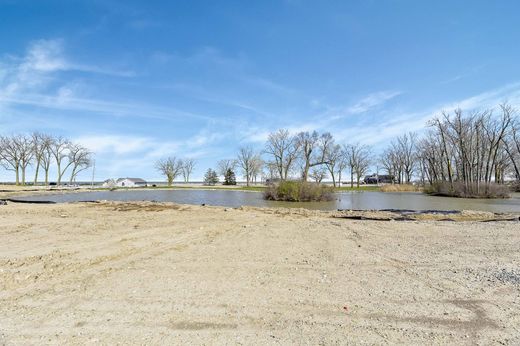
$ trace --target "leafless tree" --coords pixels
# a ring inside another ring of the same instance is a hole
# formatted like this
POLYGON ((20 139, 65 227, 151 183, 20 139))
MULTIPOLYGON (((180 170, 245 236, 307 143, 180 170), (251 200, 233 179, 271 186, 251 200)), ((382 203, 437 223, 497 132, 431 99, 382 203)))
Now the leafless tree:
POLYGON ((520 122, 515 111, 514 113, 514 119, 511 125, 510 131, 508 132, 507 136, 504 140, 504 148, 511 163, 511 169, 516 181, 520 184, 520 122))
POLYGON ((37 185, 38 181, 39 174, 40 168, 44 168, 46 175, 46 185, 48 182, 48 172, 50 164, 50 154, 49 147, 52 141, 52 137, 46 134, 38 132, 34 132, 32 135, 32 139, 34 162, 35 172, 34 181, 34 185, 37 185), (49 159, 46 160, 47 156, 49 159))
POLYGON ((5 136, 1 136, 0 139, 0 161, 6 170, 10 170, 15 172, 16 180, 16 185, 20 185, 20 151, 13 138, 5 136))
POLYGON ((430 123, 430 131, 419 143, 419 157, 424 175, 430 183, 437 182, 448 182, 451 190, 454 190, 454 181, 463 185, 466 194, 481 194, 481 185, 483 185, 486 193, 492 181, 499 183, 504 183, 508 171, 514 171, 514 141, 510 140, 515 127, 516 112, 510 105, 502 104, 499 108, 500 115, 496 116, 492 109, 464 114, 462 110, 456 109, 451 113, 443 112, 441 117, 434 118, 430 123))
POLYGON ((307 132, 300 132, 296 137, 296 141, 298 148, 299 156, 302 161, 302 180, 307 182, 310 168, 317 166, 322 165, 327 163, 327 151, 334 139, 330 133, 326 133, 319 135, 315 130, 311 133, 307 132))
POLYGON ((196 164, 196 160, 192 158, 188 158, 181 161, 182 170, 182 174, 185 182, 189 182, 190 176, 192 173, 194 169, 196 164))
POLYGON ((26 169, 32 163, 33 155, 32 140, 30 136, 24 135, 16 135, 11 137, 0 137, 0 160, 3 166, 8 170, 14 171, 16 176, 16 184, 26 185, 26 169))
POLYGON ((71 175, 69 181, 70 185, 74 183, 78 174, 92 166, 92 153, 88 149, 84 147, 79 144, 70 144, 68 152, 68 165, 72 168, 71 175))
POLYGON ((309 174, 309 177, 317 183, 321 183, 323 179, 325 179, 327 176, 327 168, 326 168, 322 166, 317 166, 312 168, 309 174))
POLYGON ((70 147, 70 141, 63 137, 59 136, 54 138, 50 144, 49 149, 53 157, 56 164, 57 172, 57 186, 61 185, 61 180, 66 170, 71 164, 71 162, 65 164, 64 159, 68 158, 68 151, 70 147))
POLYGON ((167 181, 169 187, 172 186, 173 182, 177 176, 181 175, 182 169, 182 162, 175 157, 168 157, 168 158, 160 160, 156 162, 155 167, 160 173, 166 177, 167 181))
POLYGON ((356 184, 359 188, 361 178, 367 173, 371 163, 371 150, 369 146, 364 145, 357 143, 359 144, 351 144, 344 147, 350 172, 350 178, 351 188, 353 187, 354 181, 354 173, 356 176, 356 184))
POLYGON ((257 156, 253 151, 252 147, 241 147, 239 151, 237 158, 237 162, 241 169, 242 169, 243 175, 246 179, 246 185, 250 187, 250 184, 254 167, 254 161, 257 156))
POLYGON ((298 156, 298 142, 296 138, 290 135, 289 131, 285 129, 280 129, 269 134, 267 143, 264 152, 273 158, 272 162, 278 173, 278 177, 282 180, 287 180, 292 168, 298 156))
POLYGON ((402 165, 403 172, 406 182, 406 183, 410 183, 415 169, 416 163, 416 159, 417 155, 416 150, 417 134, 412 132, 402 135, 397 138, 399 151, 400 160, 402 165))
POLYGON ((414 133, 407 133, 398 137, 390 142, 390 146, 384 150, 380 158, 380 162, 387 173, 396 178, 398 183, 404 183, 402 182, 410 183, 413 175, 418 165, 417 142, 417 135, 414 133))
POLYGON ((259 154, 255 154, 252 159, 251 162, 251 167, 250 174, 251 176, 250 181, 253 181, 256 185, 257 181, 257 177, 262 175, 264 165, 264 161, 262 159, 259 154))
POLYGON ((32 141, 32 137, 25 135, 18 135, 14 137, 14 144, 18 147, 20 158, 21 182, 22 186, 26 184, 26 169, 31 163, 33 159, 34 155, 32 141))
POLYGON ((219 175, 224 176, 226 175, 226 173, 229 169, 234 172, 238 164, 236 159, 224 159, 217 162, 217 170, 219 175))
POLYGON ((337 182, 339 187, 341 187, 342 178, 342 174, 346 169, 348 166, 348 157, 347 152, 343 149, 345 148, 341 148, 340 154, 336 164, 337 168, 337 171, 336 169, 338 179, 337 182))
POLYGON ((326 161, 325 165, 331 177, 333 182, 333 186, 336 187, 337 185, 337 174, 339 175, 339 179, 341 179, 341 169, 346 167, 341 167, 342 163, 342 158, 343 152, 341 146, 336 144, 332 142, 330 146, 326 150, 326 161))
MULTIPOLYGON (((49 184, 49 173, 53 160, 53 155, 51 149, 54 140, 51 135, 43 135, 43 138, 40 138, 42 147, 40 148, 41 152, 39 157, 40 161, 40 166, 44 171, 44 175, 45 177, 44 182, 47 187, 49 184)), ((37 179, 37 173, 35 176, 35 182, 37 179)))

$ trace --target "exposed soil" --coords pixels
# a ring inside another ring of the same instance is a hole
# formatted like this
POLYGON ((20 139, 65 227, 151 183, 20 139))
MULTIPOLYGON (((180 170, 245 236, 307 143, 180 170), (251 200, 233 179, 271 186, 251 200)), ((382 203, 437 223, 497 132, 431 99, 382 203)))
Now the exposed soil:
POLYGON ((324 212, 295 209, 224 208, 150 203, 86 203, 39 205, 10 203, 0 206, 0 344, 309 344, 468 344, 520 344, 520 227, 518 222, 479 222, 484 215, 466 212, 467 219, 477 221, 446 222, 415 220, 404 222, 357 220, 341 218, 351 212, 324 212))

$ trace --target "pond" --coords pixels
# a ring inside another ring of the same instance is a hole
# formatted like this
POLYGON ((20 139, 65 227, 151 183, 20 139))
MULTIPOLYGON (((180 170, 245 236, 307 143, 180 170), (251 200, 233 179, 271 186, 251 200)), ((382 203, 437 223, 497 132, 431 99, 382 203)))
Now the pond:
POLYGON ((358 209, 362 210, 373 209, 401 209, 424 210, 478 210, 496 212, 520 212, 520 194, 516 193, 509 199, 467 199, 429 196, 421 193, 389 193, 362 191, 336 193, 334 201, 324 202, 310 202, 302 203, 267 201, 263 199, 262 193, 245 191, 221 190, 174 189, 172 190, 130 190, 83 192, 29 196, 18 198, 24 200, 64 202, 91 201, 99 200, 120 201, 146 201, 173 202, 181 204, 209 205, 233 207, 245 206, 266 207, 300 207, 319 210, 358 209))

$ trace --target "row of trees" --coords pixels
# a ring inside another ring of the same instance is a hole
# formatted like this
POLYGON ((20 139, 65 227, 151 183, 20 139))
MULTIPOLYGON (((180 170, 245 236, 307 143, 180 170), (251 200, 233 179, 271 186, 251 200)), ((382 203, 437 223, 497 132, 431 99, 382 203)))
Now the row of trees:
POLYGON ((155 167, 161 174, 165 176, 167 180, 168 186, 172 186, 173 182, 177 177, 182 175, 184 182, 189 182, 192 173, 194 169, 196 164, 196 160, 191 158, 183 159, 179 159, 175 157, 168 157, 168 158, 160 160, 156 162, 155 167))
MULTIPOLYGON (((264 150, 255 150, 251 147, 241 147, 235 158, 220 160, 217 164, 217 170, 212 172, 224 177, 240 170, 248 186, 259 178, 284 181, 297 178, 306 181, 311 179, 318 183, 330 178, 335 187, 341 183, 343 173, 350 173, 350 185, 358 185, 372 167, 377 167, 377 171, 388 175, 393 182, 400 184, 417 180, 423 183, 447 182, 451 184, 459 181, 469 187, 474 185, 478 192, 481 183, 488 185, 492 182, 503 183, 508 176, 520 182, 520 124, 517 114, 510 105, 500 105, 498 114, 490 110, 470 113, 466 115, 459 109, 451 113, 445 113, 431 120, 425 133, 421 136, 415 133, 407 133, 393 139, 380 155, 376 156, 370 146, 357 143, 349 144, 339 144, 330 133, 306 132, 291 134, 287 129, 280 129, 269 134, 264 150)), ((157 165, 160 171, 167 177, 170 185, 176 176, 185 170, 183 161, 174 158, 161 161, 157 165)))
POLYGON ((34 171, 33 185, 38 184, 39 176, 43 171, 44 177, 44 184, 49 186, 49 175, 51 168, 55 168, 57 173, 56 182, 60 186, 66 173, 69 172, 69 183, 74 183, 79 173, 92 166, 93 160, 93 154, 86 148, 81 145, 61 136, 54 136, 43 133, 36 132, 30 135, 21 134, 10 136, 0 136, 0 164, 8 170, 15 172, 15 177, 16 185, 26 185, 27 181, 26 173, 28 167, 33 167, 34 171))
POLYGON ((330 133, 302 132, 292 136, 285 128, 269 134, 264 152, 269 158, 267 165, 269 176, 283 181, 298 175, 302 180, 306 181, 310 178, 318 183, 330 176, 335 187, 342 181, 342 173, 348 169, 351 176, 351 185, 354 185, 354 174, 358 187, 361 178, 367 173, 372 161, 372 150, 370 146, 359 144, 338 144, 330 133))
POLYGON ((431 120, 426 134, 421 138, 412 133, 406 134, 395 139, 381 156, 381 163, 388 174, 395 175, 397 182, 410 182, 415 175, 422 183, 433 184, 437 182, 447 182, 453 190, 454 184, 462 184, 465 190, 471 194, 480 195, 482 186, 487 188, 491 182, 500 184, 505 182, 507 177, 520 183, 520 123, 514 109, 510 105, 504 104, 499 106, 498 115, 491 110, 480 111, 464 114, 462 110, 458 109, 451 113, 444 112, 442 115, 431 120))
POLYGON ((351 187, 354 182, 358 185, 370 168, 375 166, 392 178, 395 183, 410 183, 414 180, 419 180, 422 184, 439 182, 461 182, 470 190, 472 185, 478 194, 481 183, 488 185, 492 182, 504 183, 507 177, 520 182, 520 123, 517 112, 510 105, 502 104, 496 113, 492 110, 480 111, 464 114, 459 108, 452 113, 446 112, 430 121, 426 133, 420 137, 415 133, 407 133, 394 138, 378 157, 374 156, 370 146, 359 144, 337 144, 331 133, 301 132, 292 136, 288 130, 281 129, 270 134, 263 151, 256 153, 250 148, 240 149, 237 159, 219 161, 219 167, 225 168, 238 166, 246 178, 253 172, 256 177, 265 168, 267 177, 282 180, 298 177, 305 181, 309 179, 319 182, 328 177, 336 187, 341 180, 343 172, 349 172, 351 187), (266 157, 266 161, 261 160, 262 153, 266 157))
POLYGON ((340 182, 344 171, 349 167, 351 174, 351 184, 354 184, 354 174, 357 178, 357 185, 368 170, 372 161, 371 147, 359 144, 341 145, 336 143, 332 135, 328 132, 321 134, 315 131, 311 132, 301 132, 293 136, 287 129, 281 129, 269 134, 264 150, 256 151, 251 147, 244 147, 240 148, 236 158, 221 160, 217 163, 217 172, 224 177, 228 171, 234 172, 239 168, 248 186, 252 183, 256 183, 259 177, 266 179, 285 181, 297 177, 306 181, 310 179, 319 182, 330 176, 335 187, 340 182))
POLYGON ((506 177, 511 177, 520 182, 520 124, 515 110, 509 105, 504 104, 499 107, 499 114, 495 115, 493 110, 488 110, 470 113, 466 115, 459 109, 451 113, 444 113, 430 122, 430 128, 425 137, 418 142, 417 149, 417 160, 421 178, 431 183, 438 181, 445 181, 453 186, 454 182, 463 184, 467 190, 474 190, 476 194, 480 193, 481 186, 487 187, 492 182, 500 184, 505 182, 506 177))

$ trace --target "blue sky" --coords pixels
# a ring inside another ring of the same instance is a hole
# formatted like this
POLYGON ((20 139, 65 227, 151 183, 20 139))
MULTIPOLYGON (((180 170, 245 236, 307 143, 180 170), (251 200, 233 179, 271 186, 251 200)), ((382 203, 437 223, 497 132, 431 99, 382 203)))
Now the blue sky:
MULTIPOLYGON (((396 135, 423 128, 427 119, 443 110, 485 108, 507 100, 514 105, 520 104, 520 30, 518 1, 280 1, 29 1, 0 0, 0 135, 37 130, 68 136, 96 151, 97 179, 124 176, 136 176, 154 180, 161 178, 152 165, 157 159, 171 155, 196 158, 198 163, 194 178, 199 178, 220 159, 234 157, 240 146, 251 145, 261 150, 268 132, 283 127, 294 131, 305 130, 331 131, 340 143, 359 142, 373 145, 376 151, 396 135)), ((0 180, 12 179, 11 174, 0 170, 0 180)), ((89 171, 80 178, 88 179, 89 171)))

